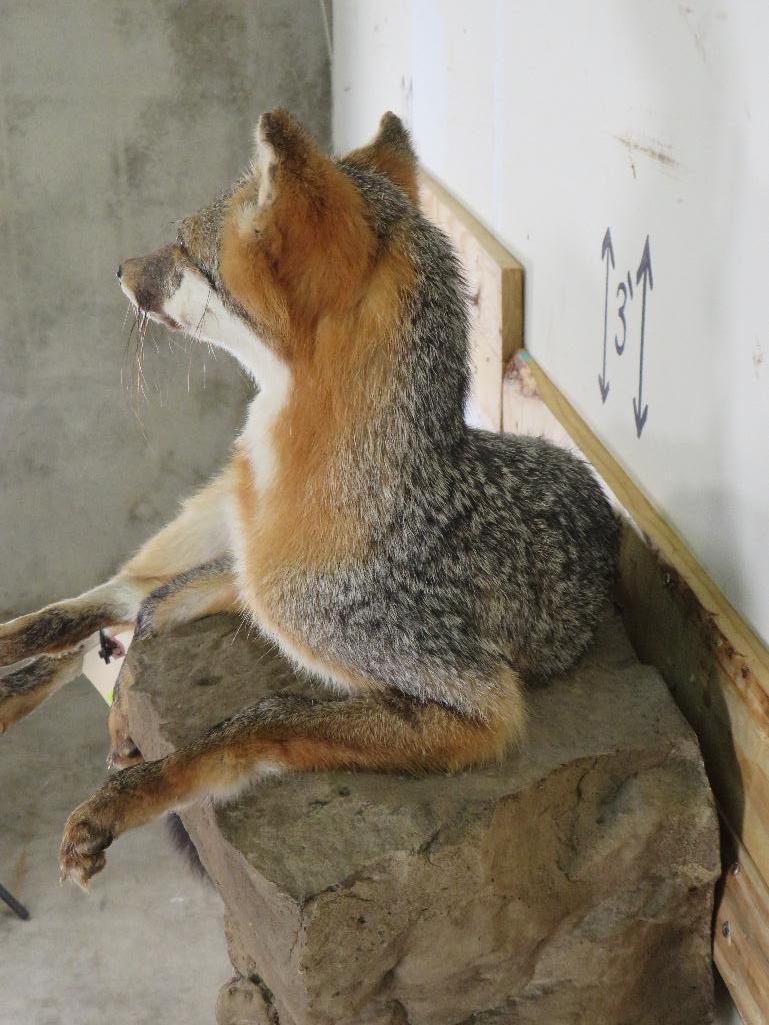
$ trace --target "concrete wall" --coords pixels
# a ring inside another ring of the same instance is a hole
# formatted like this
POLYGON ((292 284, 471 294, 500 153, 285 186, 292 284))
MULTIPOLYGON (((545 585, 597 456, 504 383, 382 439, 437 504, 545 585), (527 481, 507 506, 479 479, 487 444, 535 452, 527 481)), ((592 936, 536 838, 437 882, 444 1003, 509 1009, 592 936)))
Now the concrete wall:
POLYGON ((238 174, 250 156, 252 127, 259 112, 278 104, 289 106, 326 145, 330 120, 328 47, 320 6, 315 0, 234 0, 216 3, 196 0, 85 0, 64 4, 34 0, 0 0, 0 559, 0 619, 102 581, 138 545, 175 513, 177 502, 221 465, 242 419, 248 386, 229 358, 169 347, 166 331, 157 327, 145 346, 144 397, 136 397, 136 369, 126 351, 129 321, 123 327, 127 304, 113 277, 120 260, 152 249, 175 235, 174 221, 202 205, 238 174))

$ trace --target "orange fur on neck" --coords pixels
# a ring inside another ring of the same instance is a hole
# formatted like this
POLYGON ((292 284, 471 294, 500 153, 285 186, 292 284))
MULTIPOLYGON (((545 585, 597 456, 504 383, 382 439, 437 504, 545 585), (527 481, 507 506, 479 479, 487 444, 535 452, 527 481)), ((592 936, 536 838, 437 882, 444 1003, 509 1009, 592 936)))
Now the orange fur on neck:
MULTIPOLYGON (((233 211, 225 224, 222 251, 222 276, 235 297, 258 321, 268 323, 272 329, 269 341, 292 370, 292 386, 288 401, 271 429, 277 467, 269 488, 256 499, 254 481, 247 461, 239 460, 238 497, 243 525, 248 524, 248 569, 264 580, 283 565, 316 566, 354 556, 365 542, 367 524, 339 488, 345 455, 375 420, 392 387, 404 297, 414 289, 414 269, 403 246, 395 239, 372 267, 373 233, 361 210, 351 216, 348 187, 360 198, 351 183, 334 168, 332 178, 346 213, 344 228, 340 228, 341 213, 331 198, 314 220, 307 218, 306 198, 280 210, 282 230, 291 234, 290 252, 305 254, 284 265, 279 259, 271 267, 265 253, 272 244, 261 235, 243 239, 236 222, 238 208, 250 196, 233 197, 233 211), (273 320, 275 308, 286 312, 273 320)), ((291 189, 274 202, 292 203, 296 198, 291 189)), ((269 210, 261 214, 265 234, 271 232, 269 210)))

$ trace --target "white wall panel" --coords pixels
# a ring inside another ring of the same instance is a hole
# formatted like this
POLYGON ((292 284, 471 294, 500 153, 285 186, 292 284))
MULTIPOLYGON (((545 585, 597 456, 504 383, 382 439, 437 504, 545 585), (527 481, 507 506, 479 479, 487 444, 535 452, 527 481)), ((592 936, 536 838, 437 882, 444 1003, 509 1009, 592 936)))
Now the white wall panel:
POLYGON ((709 0, 556 0, 537 4, 520 0, 400 0, 335 0, 334 126, 337 149, 358 145, 372 134, 382 110, 390 108, 409 119, 422 162, 501 239, 526 267, 526 344, 574 405, 660 508, 746 619, 769 641, 769 319, 765 302, 769 279, 769 5, 755 0, 718 4, 709 0), (637 274, 648 236, 653 285, 647 280, 642 403, 649 412, 639 438, 632 400, 638 401, 643 284, 637 274), (606 267, 600 252, 607 227, 611 232, 615 265, 609 273, 606 402, 601 394, 606 267), (627 341, 621 356, 614 347, 615 332, 622 338, 617 287, 626 286, 627 341))

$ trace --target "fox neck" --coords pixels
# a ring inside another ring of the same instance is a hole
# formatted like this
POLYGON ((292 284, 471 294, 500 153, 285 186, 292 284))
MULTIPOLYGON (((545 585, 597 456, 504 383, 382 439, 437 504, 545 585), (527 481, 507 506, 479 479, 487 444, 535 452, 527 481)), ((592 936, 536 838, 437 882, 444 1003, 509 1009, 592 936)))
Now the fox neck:
MULTIPOLYGON (((361 325, 319 331, 314 344, 304 347, 294 338, 293 353, 311 353, 305 359, 295 356, 290 362, 259 338, 254 330, 224 307, 219 296, 201 292, 197 336, 230 351, 253 378, 258 387, 237 445, 242 480, 241 526, 269 536, 271 546, 276 533, 291 540, 291 548, 301 547, 301 538, 322 537, 325 551, 365 546, 400 503, 412 466, 438 483, 442 462, 441 451, 456 433, 445 417, 437 416, 441 404, 433 386, 431 369, 415 365, 413 339, 402 333, 385 337, 360 330, 361 325)), ((456 420, 461 430, 461 411, 458 407, 456 420)))
POLYGON ((409 425, 391 366, 378 373, 342 375, 311 373, 309 367, 283 365, 252 401, 247 423, 238 443, 241 466, 241 524, 246 533, 261 539, 253 548, 277 553, 286 547, 285 562, 304 561, 310 549, 313 562, 353 558, 365 552, 402 500, 409 463, 418 458, 423 466, 436 458, 409 425))
POLYGON ((326 387, 326 382, 308 379, 299 367, 292 369, 273 356, 273 363, 250 406, 247 422, 238 442, 239 451, 248 458, 254 487, 263 499, 277 490, 289 495, 299 508, 326 506, 338 515, 354 507, 357 519, 366 511, 361 506, 361 493, 370 490, 381 495, 384 488, 391 492, 391 480, 403 460, 402 449, 405 432, 397 421, 397 412, 381 393, 364 400, 341 387, 326 387))

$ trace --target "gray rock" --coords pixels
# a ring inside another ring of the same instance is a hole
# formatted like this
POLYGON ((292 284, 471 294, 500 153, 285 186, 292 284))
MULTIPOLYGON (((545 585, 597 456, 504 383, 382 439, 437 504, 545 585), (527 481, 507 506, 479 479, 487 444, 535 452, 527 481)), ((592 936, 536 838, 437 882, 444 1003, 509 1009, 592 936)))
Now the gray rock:
MULTIPOLYGON (((222 989, 217 1007, 219 1025, 630 1025, 707 1025, 713 1018, 710 936, 713 888, 720 869, 716 815, 695 738, 655 670, 638 664, 617 618, 604 623, 595 647, 573 672, 530 692, 530 719, 525 746, 498 766, 460 774, 417 778, 360 773, 303 775, 263 784, 228 806, 197 805, 182 817, 225 904, 229 947, 237 978, 222 989)), ((220 615, 132 646, 121 677, 133 737, 147 758, 160 757, 233 712, 272 691, 307 687, 273 648, 220 615)))

